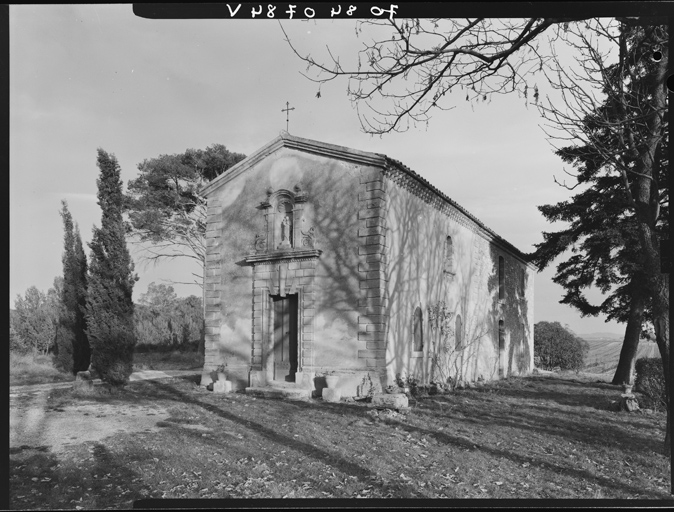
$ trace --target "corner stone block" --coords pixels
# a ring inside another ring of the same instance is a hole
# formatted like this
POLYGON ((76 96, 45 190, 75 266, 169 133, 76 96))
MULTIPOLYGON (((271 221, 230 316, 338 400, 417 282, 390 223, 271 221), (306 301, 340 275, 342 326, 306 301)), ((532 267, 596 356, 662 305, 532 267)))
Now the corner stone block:
POLYGON ((386 190, 385 183, 382 181, 375 181, 373 182, 368 183, 364 186, 366 191, 379 190, 385 191, 386 190))
POLYGON ((363 227, 359 228, 358 232, 358 236, 361 237, 365 236, 366 237, 378 235, 383 235, 385 230, 382 226, 375 226, 371 227, 367 227, 363 228, 363 227))
POLYGON ((375 208, 383 208, 385 205, 385 200, 381 199, 373 199, 375 200, 370 200, 366 202, 366 206, 368 209, 375 208))
POLYGON ((385 211, 380 208, 367 208, 359 210, 358 217, 360 219, 367 219, 375 217, 385 217, 385 211))
MULTIPOLYGON (((364 341, 368 342, 373 341, 385 341, 385 332, 379 331, 358 331, 358 341, 364 341)), ((367 346, 368 350, 371 347, 367 346)))
POLYGON ((386 289, 382 286, 380 287, 370 288, 364 290, 365 294, 365 297, 375 297, 380 298, 385 297, 386 293, 386 289))
POLYGON ((378 181, 383 181, 383 172, 379 169, 364 169, 360 168, 360 183, 366 183, 378 181))
POLYGON ((359 255, 365 255, 379 253, 383 253, 386 251, 386 247, 382 245, 367 245, 363 246, 359 246, 358 249, 359 255))
POLYGON ((338 389, 326 388, 322 388, 322 397, 324 401, 329 402, 339 402, 341 398, 341 393, 338 389))
POLYGON ((371 315, 367 316, 363 315, 359 315, 359 324, 383 324, 387 321, 386 315, 371 315))
POLYGON ((386 237, 383 235, 372 235, 374 236, 369 236, 365 238, 365 244, 368 245, 380 244, 381 245, 386 245, 386 237))
POLYGON ((363 359, 369 358, 376 359, 381 359, 385 358, 385 350, 358 350, 358 358, 363 359))
POLYGON ((367 271, 367 272, 364 277, 367 279, 378 279, 387 280, 386 277, 387 277, 385 272, 381 270, 377 270, 375 271, 367 271))
POLYGON ((366 201, 374 199, 386 199, 386 193, 381 190, 371 190, 369 191, 359 193, 358 197, 360 201, 366 201))
POLYGON ((369 368, 385 368, 386 366, 386 361, 383 359, 367 359, 366 362, 366 366, 369 368))
POLYGON ((384 393, 380 394, 375 394, 372 398, 372 403, 371 401, 373 407, 378 407, 394 409, 398 409, 405 408, 409 406, 409 402, 407 397, 404 393, 399 393, 389 394, 384 393))
POLYGON ((381 262, 382 264, 386 264, 387 262, 387 255, 383 253, 374 253, 366 256, 365 260, 367 263, 374 262, 381 262))
POLYGON ((371 350, 385 350, 387 345, 386 341, 367 341, 366 344, 366 349, 371 350))
POLYGON ((369 228, 370 227, 379 226, 386 227, 386 219, 383 216, 379 217, 374 217, 366 219, 365 220, 365 227, 369 228))
POLYGON ((374 324, 370 324, 366 325, 366 331, 375 332, 385 332, 386 328, 386 324, 382 323, 376 323, 374 324))

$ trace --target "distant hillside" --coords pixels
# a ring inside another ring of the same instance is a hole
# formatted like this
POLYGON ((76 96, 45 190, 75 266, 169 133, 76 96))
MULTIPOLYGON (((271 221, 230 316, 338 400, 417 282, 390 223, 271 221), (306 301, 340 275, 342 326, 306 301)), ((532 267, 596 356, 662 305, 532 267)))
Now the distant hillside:
MULTIPOLYGON (((590 351, 586 359, 586 364, 585 371, 591 373, 614 373, 618 363, 623 340, 623 336, 607 333, 602 337, 591 337, 592 335, 582 335, 581 337, 587 341, 590 347, 590 351)), ((646 358, 659 357, 659 352, 656 343, 648 340, 641 340, 638 347, 637 358, 648 357, 646 358)))
POLYGON ((576 335, 581 338, 589 341, 590 340, 608 339, 613 340, 618 340, 622 341, 624 337, 624 334, 603 332, 595 332, 597 333, 580 334, 576 335))

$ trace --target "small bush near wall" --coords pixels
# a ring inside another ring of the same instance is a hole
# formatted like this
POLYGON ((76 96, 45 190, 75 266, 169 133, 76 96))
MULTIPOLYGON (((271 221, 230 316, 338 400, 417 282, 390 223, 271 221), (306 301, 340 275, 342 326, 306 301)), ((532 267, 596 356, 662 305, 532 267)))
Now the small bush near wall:
POLYGON ((662 360, 659 358, 642 358, 637 360, 635 364, 635 371, 636 375, 635 382, 635 390, 643 394, 645 399, 641 402, 644 407, 659 410, 666 410, 666 406, 667 402, 662 360))
POLYGON ((579 371, 584 365, 584 361, 589 349, 588 343, 567 330, 558 322, 540 322, 534 325, 534 358, 542 368, 547 369, 556 368, 579 371))

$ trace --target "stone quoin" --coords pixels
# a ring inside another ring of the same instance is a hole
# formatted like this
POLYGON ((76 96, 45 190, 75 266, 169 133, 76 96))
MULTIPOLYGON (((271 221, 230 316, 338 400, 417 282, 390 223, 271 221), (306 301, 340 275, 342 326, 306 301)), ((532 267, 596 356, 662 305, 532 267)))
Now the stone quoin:
POLYGON ((490 380, 529 373, 533 368, 533 267, 522 253, 405 165, 386 156, 282 134, 205 186, 202 192, 207 199, 205 295, 206 335, 204 372, 227 363, 227 377, 234 389, 295 386, 316 393, 326 386, 324 376, 331 373, 340 376, 337 388, 341 396, 357 396, 363 389, 380 390, 395 383, 398 377, 421 384, 490 380))

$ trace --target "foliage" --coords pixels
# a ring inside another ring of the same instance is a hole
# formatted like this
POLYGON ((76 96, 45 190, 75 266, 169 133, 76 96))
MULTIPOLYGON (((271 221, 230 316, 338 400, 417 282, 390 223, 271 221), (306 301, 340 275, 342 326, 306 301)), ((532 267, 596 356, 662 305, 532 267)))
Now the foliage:
MULTIPOLYGON (((59 306, 59 299, 58 294, 52 287, 47 294, 32 286, 26 290, 24 298, 18 294, 15 303, 15 313, 10 316, 10 345, 21 352, 30 351, 36 353, 47 354, 54 342, 59 306)), ((58 277, 55 281, 55 286, 59 286, 58 277)))
MULTIPOLYGON (((541 270, 566 251, 571 250, 573 255, 558 265, 554 281, 567 289, 562 302, 575 307, 584 315, 605 314, 607 320, 627 321, 630 301, 635 286, 645 287, 641 246, 635 217, 625 187, 626 180, 631 188, 636 187, 634 170, 639 153, 625 141, 626 132, 630 132, 635 144, 641 145, 648 135, 648 127, 641 121, 651 108, 646 91, 654 63, 651 59, 640 59, 644 36, 642 27, 624 27, 621 32, 622 54, 620 61, 603 67, 598 64, 594 74, 603 73, 592 82, 605 94, 604 102, 588 112, 574 128, 577 143, 555 151, 564 161, 575 167, 575 186, 588 186, 569 200, 538 207, 548 221, 571 223, 568 227, 554 233, 543 233, 544 242, 536 245, 534 260, 541 270), (604 294, 609 294, 600 305, 591 305, 582 291, 594 285, 604 294), (632 70, 627 84, 623 88, 625 69, 636 61, 641 68, 632 70), (624 175, 614 171, 627 170, 624 175)), ((667 113, 663 113, 662 138, 657 150, 653 170, 658 193, 659 211, 656 228, 663 233, 667 232, 668 204, 667 159, 667 113)), ((542 109, 549 116, 558 116, 551 109, 542 109)))
POLYGON ((172 347, 187 346, 203 337, 203 310, 201 298, 194 296, 178 298, 172 286, 163 284, 156 285, 153 281, 148 287, 147 293, 142 295, 140 301, 135 307, 134 316, 135 326, 139 343, 145 345, 164 345, 172 347))
POLYGON ((558 368, 579 371, 584 365, 584 360, 589 350, 589 346, 587 342, 577 337, 558 322, 547 322, 543 321, 534 325, 534 355, 544 369, 558 368))
POLYGON ((64 252, 62 257, 63 267, 63 284, 60 296, 61 305, 56 336, 55 364, 60 369, 75 374, 79 371, 84 371, 88 369, 90 362, 90 349, 86 331, 87 263, 78 227, 74 224, 66 202, 62 201, 61 215, 64 226, 64 252))
POLYGON ((58 370, 54 364, 54 356, 49 354, 35 355, 28 353, 23 353, 10 351, 9 358, 9 376, 10 386, 15 386, 41 384, 66 381, 73 381, 73 377, 72 373, 64 373, 58 370))
POLYGON ((396 385, 400 388, 404 389, 408 389, 410 394, 414 396, 418 394, 420 387, 418 379, 410 375, 406 375, 396 374, 395 381, 396 385))
POLYGON ((88 293, 86 306, 87 316, 87 332, 92 352, 92 366, 103 381, 113 385, 124 385, 132 372, 133 349, 136 343, 136 337, 134 329, 134 305, 132 299, 133 285, 138 278, 133 272, 133 264, 126 245, 124 224, 122 217, 123 202, 122 183, 120 178, 121 170, 115 157, 98 148, 97 164, 100 170, 100 176, 97 181, 99 205, 102 211, 102 221, 101 228, 94 227, 93 237, 90 246, 91 251, 88 281, 88 293))
POLYGON ((451 364, 450 359, 455 350, 455 346, 449 342, 449 339, 454 333, 451 323, 454 314, 449 311, 444 301, 439 301, 437 304, 427 306, 429 327, 434 340, 432 355, 432 365, 434 377, 434 381, 445 384, 453 378, 451 374, 451 364))
POLYGON ((28 349, 27 342, 17 333, 15 329, 12 321, 10 319, 10 326, 9 345, 10 353, 25 353, 28 349))
MULTIPOLYGON (((187 149, 183 154, 165 155, 143 161, 138 167, 141 175, 128 183, 128 194, 125 199, 125 206, 129 221, 126 228, 145 249, 144 259, 152 261, 182 257, 194 260, 203 268, 205 255, 204 239, 206 224, 206 202, 198 191, 203 184, 213 179, 244 158, 244 154, 232 153, 222 144, 214 144, 203 150, 187 149)), ((195 274, 195 282, 200 285, 202 276, 195 274)))
POLYGON ((643 394, 647 397, 647 403, 643 404, 657 410, 667 409, 667 393, 666 393, 662 359, 658 357, 656 358, 641 358, 636 361, 635 366, 635 390, 643 394))
MULTIPOLYGON (((412 124, 428 122, 432 111, 450 108, 446 94, 460 89, 468 101, 485 100, 495 92, 517 92, 527 98, 531 79, 540 71, 561 97, 562 105, 541 105, 537 85, 533 84, 534 100, 555 131, 557 140, 573 141, 580 147, 587 144, 610 163, 610 170, 622 180, 622 191, 633 217, 639 248, 640 265, 650 300, 656 339, 662 358, 669 361, 669 276, 659 270, 667 250, 662 251, 657 222, 661 211, 658 157, 666 131, 668 58, 668 30, 666 17, 623 17, 612 19, 567 16, 523 19, 380 19, 363 21, 358 24, 357 35, 364 27, 373 29, 367 35, 356 65, 348 69, 342 65, 343 59, 329 50, 324 64, 307 53, 301 54, 285 36, 293 51, 306 63, 316 82, 322 84, 342 76, 349 78, 348 93, 357 107, 364 105, 367 110, 360 117, 364 131, 377 134, 405 130, 412 124), (586 129, 589 121, 604 125, 611 140, 619 141, 619 152, 586 129), (574 58, 574 64, 561 62, 556 44, 561 44, 574 58), (606 99, 608 107, 617 109, 614 117, 597 115, 606 99), (542 52, 538 44, 547 31, 551 49, 542 52), (606 45, 617 47, 617 51, 607 51, 606 45)), ((669 370, 666 365, 663 369, 669 389, 669 370)), ((669 444, 669 415, 665 446, 669 444)))

